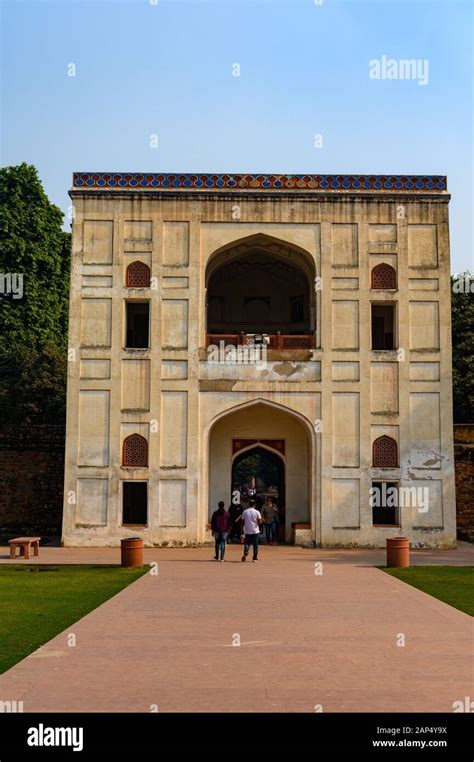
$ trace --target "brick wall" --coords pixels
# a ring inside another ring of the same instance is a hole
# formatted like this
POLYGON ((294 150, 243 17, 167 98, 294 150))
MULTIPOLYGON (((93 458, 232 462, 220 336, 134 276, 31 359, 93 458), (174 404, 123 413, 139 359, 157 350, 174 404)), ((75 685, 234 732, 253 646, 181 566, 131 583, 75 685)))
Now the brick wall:
POLYGON ((44 537, 61 535, 64 469, 64 453, 65 431, 64 426, 43 425, 31 426, 0 425, 0 533, 2 537, 36 533, 44 537))
POLYGON ((454 426, 454 439, 456 482, 457 524, 457 534, 459 539, 474 541, 474 424, 466 425, 459 424, 454 426))

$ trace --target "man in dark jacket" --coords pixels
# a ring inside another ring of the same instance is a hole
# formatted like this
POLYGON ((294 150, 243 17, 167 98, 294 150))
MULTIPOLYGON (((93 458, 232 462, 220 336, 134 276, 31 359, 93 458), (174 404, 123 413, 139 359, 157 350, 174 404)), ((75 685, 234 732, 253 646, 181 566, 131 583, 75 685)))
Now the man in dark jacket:
POLYGON ((242 518, 243 509, 240 503, 238 504, 231 504, 229 508, 230 530, 230 541, 234 540, 239 545, 241 535, 243 530, 241 516, 242 518))
POLYGON ((225 551, 228 531, 230 526, 229 515, 225 509, 225 505, 223 501, 219 501, 217 510, 213 514, 211 520, 211 527, 213 535, 215 539, 215 553, 214 560, 224 562, 225 551), (220 551, 220 559, 219 556, 219 549, 220 551))

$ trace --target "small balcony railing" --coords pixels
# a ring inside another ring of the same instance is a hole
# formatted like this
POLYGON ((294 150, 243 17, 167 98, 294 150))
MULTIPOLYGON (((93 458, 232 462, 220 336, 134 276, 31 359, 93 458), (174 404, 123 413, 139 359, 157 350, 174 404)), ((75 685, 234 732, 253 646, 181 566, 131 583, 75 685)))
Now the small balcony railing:
POLYGON ((238 334, 206 334, 206 348, 212 345, 220 346, 220 342, 224 341, 224 346, 252 346, 264 344, 269 349, 285 350, 286 349, 311 349, 315 348, 315 334, 295 335, 287 335, 279 333, 273 334, 250 334, 240 333, 238 334))

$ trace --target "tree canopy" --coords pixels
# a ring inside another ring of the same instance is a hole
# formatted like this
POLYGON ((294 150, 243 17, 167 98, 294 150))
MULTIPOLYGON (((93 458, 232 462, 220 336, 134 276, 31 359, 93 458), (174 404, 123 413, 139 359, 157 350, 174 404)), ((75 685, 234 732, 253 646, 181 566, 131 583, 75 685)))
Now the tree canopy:
POLYGON ((273 485, 277 485, 279 482, 278 456, 263 450, 263 447, 249 452, 249 454, 241 458, 234 464, 233 473, 233 481, 235 485, 242 486, 250 486, 252 477, 258 478, 263 481, 266 487, 273 485))
POLYGON ((19 423, 60 423, 64 418, 67 357, 67 328, 70 260, 70 234, 62 230, 63 214, 60 209, 50 202, 42 186, 35 167, 24 164, 0 169, 0 413, 2 422, 19 423))
POLYGON ((70 234, 62 231, 63 212, 50 202, 40 182, 37 171, 34 167, 24 163, 18 166, 0 168, 0 271, 3 275, 0 304, 1 343, 3 348, 21 344, 40 346, 48 342, 61 346, 67 346, 68 290, 70 258, 70 234), (20 276, 23 282, 21 298, 17 298, 5 288, 5 274, 20 276))
POLYGON ((453 395, 454 423, 474 423, 474 292, 470 290, 474 287, 474 277, 469 271, 452 278, 452 332, 453 354, 453 395))

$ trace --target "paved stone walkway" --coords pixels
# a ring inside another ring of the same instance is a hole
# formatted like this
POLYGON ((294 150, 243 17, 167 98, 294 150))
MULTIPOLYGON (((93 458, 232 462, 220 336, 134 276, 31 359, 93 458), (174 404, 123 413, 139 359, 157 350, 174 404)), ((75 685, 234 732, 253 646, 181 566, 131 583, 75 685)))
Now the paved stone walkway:
MULTIPOLYGON (((472 695, 472 620, 467 615, 391 577, 371 564, 383 562, 383 551, 313 550, 289 547, 261 548, 260 563, 240 563, 241 547, 229 545, 227 563, 214 563, 210 549, 148 549, 145 560, 158 562, 158 577, 148 574, 43 646, 0 677, 0 700, 24 700, 24 711, 87 711, 148 712, 153 704, 161 711, 292 711, 313 712, 321 704, 324 712, 452 711, 452 703, 472 695), (68 648, 67 635, 74 632, 77 646, 68 648), (322 575, 315 575, 315 562, 322 562, 322 575), (406 646, 396 645, 400 634, 405 636, 406 646)), ((41 562, 117 562, 118 549, 41 549, 41 562)), ((469 563, 473 548, 463 545, 456 551, 416 551, 411 558, 418 563, 469 563)))

